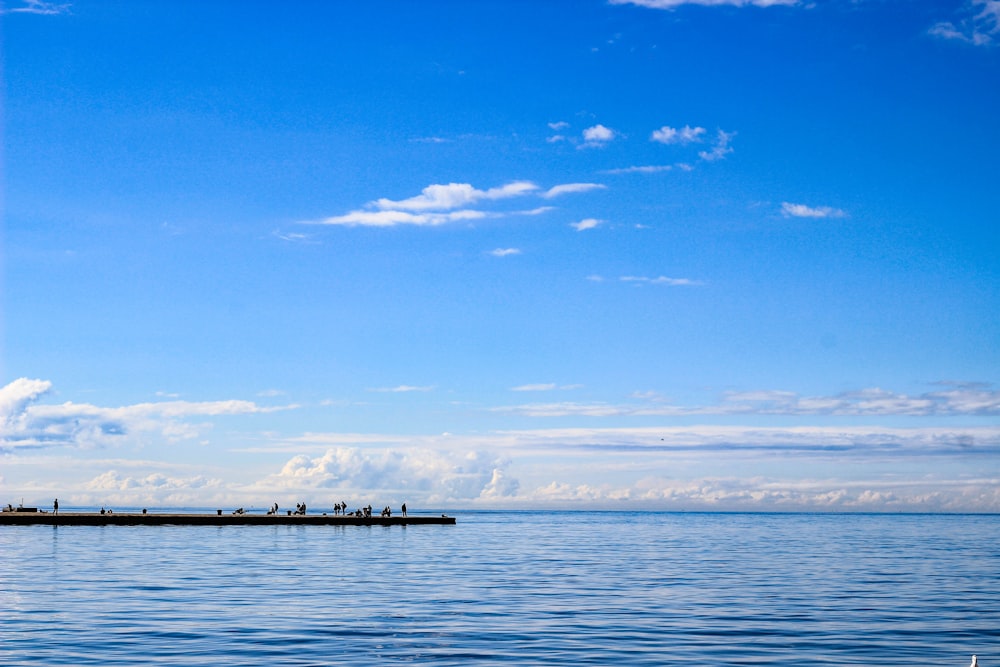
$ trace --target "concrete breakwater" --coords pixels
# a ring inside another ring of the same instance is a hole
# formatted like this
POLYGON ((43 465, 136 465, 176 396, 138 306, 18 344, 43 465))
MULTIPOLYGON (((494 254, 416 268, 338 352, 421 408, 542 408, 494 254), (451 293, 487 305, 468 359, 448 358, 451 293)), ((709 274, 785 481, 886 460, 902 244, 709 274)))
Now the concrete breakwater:
POLYGON ((434 516, 391 516, 387 517, 315 514, 311 515, 251 514, 230 514, 218 512, 209 514, 114 512, 61 512, 57 513, 37 511, 33 512, 0 512, 0 526, 12 525, 94 526, 117 525, 208 525, 212 526, 309 525, 357 526, 454 525, 457 519, 446 515, 434 516))

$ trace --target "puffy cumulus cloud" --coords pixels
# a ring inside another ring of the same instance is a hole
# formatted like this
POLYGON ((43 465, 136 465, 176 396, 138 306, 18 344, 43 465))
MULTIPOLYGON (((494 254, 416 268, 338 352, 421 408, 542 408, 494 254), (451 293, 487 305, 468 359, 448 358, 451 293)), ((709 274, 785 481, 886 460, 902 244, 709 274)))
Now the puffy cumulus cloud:
POLYGON ((371 450, 354 447, 334 447, 317 457, 298 455, 289 460, 278 473, 265 480, 264 484, 276 488, 314 491, 333 490, 356 497, 362 494, 371 495, 418 498, 423 503, 471 501, 483 498, 493 499, 516 495, 519 485, 517 480, 510 478, 507 472, 509 461, 480 451, 466 453, 422 448, 403 449, 389 448, 371 450))
POLYGON ((587 128, 582 132, 584 143, 579 147, 601 147, 606 145, 615 139, 619 135, 615 131, 601 124, 587 128))
POLYGON ((812 207, 802 204, 796 204, 787 202, 783 202, 781 206, 781 212, 783 216, 788 217, 815 218, 819 219, 826 218, 840 218, 845 216, 846 214, 843 210, 826 206, 812 207))
POLYGON ((510 498, 516 496, 520 485, 518 480, 511 478, 505 470, 501 468, 494 468, 492 472, 492 476, 490 480, 482 490, 479 497, 485 500, 493 500, 510 498))
POLYGON ((719 6, 723 5, 741 7, 753 6, 757 7, 786 6, 792 6, 800 4, 799 0, 609 0, 609 4, 621 5, 628 4, 655 9, 671 10, 684 5, 719 6))
POLYGON ((141 505, 161 506, 165 505, 182 506, 203 503, 215 496, 225 493, 223 480, 203 476, 179 477, 169 476, 158 472, 145 475, 124 475, 115 470, 111 470, 97 476, 85 484, 82 489, 73 494, 73 502, 86 505, 141 505))
POLYGON ((929 34, 942 39, 955 40, 978 46, 989 46, 995 43, 996 37, 1000 32, 1000 0, 973 0, 963 11, 965 15, 954 21, 943 21, 936 24, 928 30, 929 34))
POLYGON ((707 131, 702 127, 691 127, 687 125, 679 129, 668 126, 664 126, 659 129, 652 132, 650 139, 653 141, 666 144, 686 144, 694 142, 700 142, 702 136, 707 131))
POLYGON ((258 414, 293 408, 297 406, 263 407, 249 401, 238 400, 195 402, 177 400, 137 404, 112 408, 68 402, 58 405, 37 404, 38 400, 51 389, 51 382, 21 378, 0 389, 0 450, 19 448, 39 448, 59 446, 80 447, 96 447, 114 444, 132 436, 155 434, 173 441, 196 437, 205 426, 189 423, 189 419, 229 415, 258 414))

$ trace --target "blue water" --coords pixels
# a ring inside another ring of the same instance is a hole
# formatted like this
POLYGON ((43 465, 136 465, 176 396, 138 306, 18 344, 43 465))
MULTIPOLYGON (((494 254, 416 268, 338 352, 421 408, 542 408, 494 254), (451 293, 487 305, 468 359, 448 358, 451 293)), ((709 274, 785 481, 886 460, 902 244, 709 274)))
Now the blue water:
POLYGON ((0 527, 0 665, 370 665, 404 663, 424 665, 506 664, 639 665, 933 665, 967 667, 974 652, 984 667, 1000 664, 1000 516, 478 512, 456 512, 456 526, 364 527, 297 526, 225 527, 0 527))

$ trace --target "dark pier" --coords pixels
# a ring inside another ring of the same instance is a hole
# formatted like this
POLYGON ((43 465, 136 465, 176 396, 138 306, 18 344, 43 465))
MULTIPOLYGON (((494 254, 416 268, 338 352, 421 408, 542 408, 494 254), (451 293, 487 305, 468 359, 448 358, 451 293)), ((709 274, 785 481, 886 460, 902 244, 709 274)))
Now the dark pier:
POLYGON ((220 526, 307 525, 340 526, 396 526, 419 525, 455 525, 456 518, 448 516, 410 516, 372 517, 316 514, 305 515, 257 514, 235 514, 217 513, 213 514, 109 512, 103 514, 99 513, 61 512, 57 514, 49 512, 31 511, 7 512, 0 512, 0 526, 17 525, 88 526, 125 525, 197 525, 220 526))

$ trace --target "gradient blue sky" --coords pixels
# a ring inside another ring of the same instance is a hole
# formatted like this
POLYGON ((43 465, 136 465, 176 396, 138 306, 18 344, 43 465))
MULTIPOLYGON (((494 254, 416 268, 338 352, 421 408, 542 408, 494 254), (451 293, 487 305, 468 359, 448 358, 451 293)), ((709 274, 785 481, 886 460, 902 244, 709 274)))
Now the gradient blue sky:
POLYGON ((2 364, 0 382, 0 500, 71 504, 222 505, 410 503, 414 507, 611 507, 682 509, 1000 511, 1000 168, 1000 0, 639 0, 539 2, 53 2, 3 0, 0 18, 3 76, 2 364))

